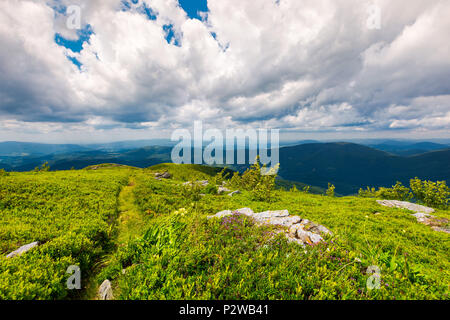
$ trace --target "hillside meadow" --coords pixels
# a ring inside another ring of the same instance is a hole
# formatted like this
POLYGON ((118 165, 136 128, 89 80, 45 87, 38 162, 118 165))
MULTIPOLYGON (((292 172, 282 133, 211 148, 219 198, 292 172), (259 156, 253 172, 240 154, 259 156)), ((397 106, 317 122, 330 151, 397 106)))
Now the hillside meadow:
MULTIPOLYGON (((240 188, 241 193, 229 197, 226 192, 219 195, 217 187, 223 183, 232 190, 237 190, 233 179, 225 179, 217 168, 195 165, 162 164, 145 169, 122 166, 104 165, 78 170, 46 172, 3 173, 0 178, 0 299, 96 299, 98 286, 107 279, 111 281, 114 299, 353 299, 357 300, 376 299, 448 299, 450 280, 449 233, 433 231, 429 226, 418 223, 410 211, 380 206, 374 198, 326 196, 296 190, 247 190, 240 188), (245 215, 233 215, 232 219, 207 219, 209 215, 225 210, 234 210, 249 207, 255 212, 287 209, 289 213, 325 226, 334 234, 318 244, 302 246, 288 241, 275 226, 257 224, 245 215), (65 284, 70 275, 66 270, 71 264, 80 266, 82 274, 82 290, 69 290, 65 284), (36 240, 41 244, 20 256, 7 259, 6 254, 36 240), (369 289, 367 283, 374 266, 379 270, 380 288, 369 289), (208 184, 183 184, 189 181, 209 180, 208 184), (170 178, 155 178, 155 174, 169 172, 170 178)), ((450 220, 450 210, 437 208, 434 216, 450 220)))

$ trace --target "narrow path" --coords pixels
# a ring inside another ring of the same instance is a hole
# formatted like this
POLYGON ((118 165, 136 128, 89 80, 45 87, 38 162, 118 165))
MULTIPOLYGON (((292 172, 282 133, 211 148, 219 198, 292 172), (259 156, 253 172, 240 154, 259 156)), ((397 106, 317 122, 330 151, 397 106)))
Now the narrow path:
POLYGON ((126 243, 137 236, 141 235, 145 226, 145 221, 142 215, 135 204, 135 198, 133 192, 136 183, 134 177, 130 177, 128 185, 123 188, 119 195, 119 214, 117 226, 118 230, 117 235, 117 241, 118 245, 126 243))
MULTIPOLYGON (((128 185, 124 186, 118 196, 118 208, 119 214, 116 223, 116 235, 113 241, 115 244, 115 248, 125 244, 129 241, 142 234, 145 228, 145 220, 135 204, 135 199, 133 191, 136 185, 135 177, 130 175, 128 185)), ((86 288, 84 299, 93 300, 97 299, 97 294, 98 286, 95 280, 95 275, 86 288)), ((115 253, 115 249, 101 259, 107 264, 108 259, 115 253)), ((100 269, 95 272, 97 274, 101 272, 101 268, 106 267, 103 265, 100 269)))

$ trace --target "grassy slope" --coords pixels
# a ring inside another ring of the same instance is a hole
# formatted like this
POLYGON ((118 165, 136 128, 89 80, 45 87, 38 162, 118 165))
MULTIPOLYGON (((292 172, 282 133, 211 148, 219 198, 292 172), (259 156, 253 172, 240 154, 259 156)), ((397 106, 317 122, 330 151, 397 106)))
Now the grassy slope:
MULTIPOLYGON (((36 185, 24 203, 45 208, 53 203, 61 202, 61 207, 78 208, 75 203, 82 203, 92 195, 100 196, 97 190, 117 176, 116 201, 111 210, 119 213, 110 241, 114 242, 117 251, 109 254, 103 261, 103 269, 95 279, 98 284, 107 278, 113 280, 116 299, 208 299, 413 299, 417 298, 448 299, 450 272, 449 252, 450 246, 448 234, 433 231, 428 227, 420 224, 406 211, 381 207, 374 200, 352 197, 334 198, 297 192, 276 191, 277 201, 270 203, 251 200, 250 194, 246 192, 231 198, 225 195, 207 195, 198 199, 180 185, 184 181, 210 179, 219 169, 192 165, 171 165, 161 164, 145 170, 120 168, 31 174, 19 172, 0 179, 13 185, 24 180, 35 181, 36 185), (259 228, 244 219, 227 223, 205 219, 205 216, 227 209, 236 209, 250 206, 255 212, 273 209, 287 209, 291 213, 324 225, 336 235, 325 244, 306 250, 296 245, 289 245, 282 239, 272 239, 271 228, 259 228), (382 290, 366 290, 366 268, 374 264, 381 268, 382 290), (160 181, 154 179, 152 173, 166 170, 173 174, 172 179, 160 181), (46 194, 47 183, 54 184, 57 191, 46 194), (72 183, 74 179, 86 182, 81 189, 72 183), (67 194, 78 194, 80 200, 74 202, 67 194), (47 197, 49 202, 42 201, 47 197)), ((16 246, 35 239, 34 234, 23 235, 23 226, 35 219, 32 211, 23 216, 23 223, 10 213, 12 209, 2 208, 2 252, 6 252, 16 246)), ((60 223, 48 223, 48 228, 63 231, 69 228, 71 220, 63 216, 60 223)), ((450 218, 450 211, 437 210, 436 216, 450 218)), ((47 241, 58 235, 57 231, 48 232, 47 241)), ((61 275, 57 280, 64 283, 66 275, 61 275)), ((12 283, 4 283, 2 289, 6 290, 12 283)), ((1 203, 5 202, 5 192, 3 188, 1 203)), ((12 266, 3 265, 0 272, 12 266)), ((62 267, 54 271, 66 272, 62 267)), ((66 212, 58 208, 55 213, 66 212)), ((25 264, 31 261, 21 258, 25 264)), ((15 195, 14 202, 21 197, 15 195)), ((86 205, 84 212, 91 209, 86 205)))
POLYGON ((121 188, 127 181, 130 169, 115 169, 115 170, 89 171, 74 171, 23 173, 14 173, 0 177, 0 259, 0 299, 57 299, 74 296, 78 293, 68 291, 65 284, 69 275, 66 272, 68 266, 76 264, 82 268, 84 280, 97 260, 111 245, 110 237, 112 226, 117 214, 117 197, 121 188), (6 260, 5 254, 21 246, 38 240, 42 245, 19 257, 6 260))
MULTIPOLYGON (((105 273, 116 282, 122 299, 203 298, 304 299, 341 299, 448 298, 449 275, 449 247, 448 234, 433 231, 428 227, 420 224, 406 211, 381 207, 374 200, 354 197, 334 198, 297 192, 276 191, 278 200, 270 204, 252 200, 247 192, 232 198, 227 196, 207 195, 197 201, 186 196, 180 184, 187 180, 211 178, 210 168, 173 165, 160 165, 151 168, 154 172, 167 170, 174 175, 171 180, 157 181, 148 175, 138 176, 135 191, 138 206, 149 218, 150 232, 138 241, 131 243, 119 253, 114 269, 129 268, 126 275, 105 273), (224 234, 220 222, 206 221, 205 216, 227 209, 235 209, 250 206, 255 212, 273 209, 287 209, 291 213, 327 226, 336 234, 332 244, 328 241, 332 254, 324 254, 325 247, 312 248, 307 256, 299 246, 275 247, 269 252, 261 252, 260 248, 274 245, 262 235, 268 231, 246 226, 237 234, 224 234), (383 289, 369 292, 364 286, 368 276, 363 272, 371 265, 378 265, 382 270, 383 289), (158 234, 159 230, 171 230, 177 224, 184 226, 163 236, 151 236, 152 232, 158 234), (260 282, 260 278, 272 273, 279 281, 260 282), (174 211, 185 208, 183 217, 174 211), (356 256, 362 263, 353 263, 356 256), (247 264, 248 260, 254 261, 251 266, 247 264), (311 274, 315 274, 317 278, 310 279, 311 274), (279 256, 270 257, 274 252, 279 256), (311 257, 315 257, 315 262, 310 261, 311 257)), ((437 210, 437 216, 450 218, 449 211, 437 210)))

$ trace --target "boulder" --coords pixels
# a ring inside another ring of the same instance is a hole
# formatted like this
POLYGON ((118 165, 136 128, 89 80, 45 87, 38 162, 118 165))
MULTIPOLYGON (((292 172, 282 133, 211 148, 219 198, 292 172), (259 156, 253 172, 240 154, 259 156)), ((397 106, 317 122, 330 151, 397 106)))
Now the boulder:
POLYGON ((258 213, 254 213, 250 215, 256 220, 264 220, 273 218, 284 217, 288 217, 289 215, 289 214, 288 210, 280 210, 276 211, 267 211, 258 213))
POLYGON ((313 223, 306 219, 302 219, 300 216, 290 216, 288 210, 266 211, 258 213, 254 213, 250 208, 244 208, 233 211, 229 210, 221 211, 212 216, 208 216, 208 218, 221 218, 235 214, 241 214, 252 218, 257 224, 264 225, 272 225, 285 228, 282 230, 277 230, 276 234, 281 233, 285 234, 289 242, 294 242, 303 246, 307 245, 315 245, 324 240, 322 235, 332 235, 332 232, 325 227, 321 225, 313 223))
POLYGON ((5 257, 8 258, 12 258, 18 256, 20 256, 33 248, 38 246, 39 244, 39 242, 32 242, 32 243, 25 245, 14 251, 10 253, 5 257))
POLYGON ((223 217, 232 215, 234 213, 230 210, 224 210, 219 212, 214 215, 212 215, 207 217, 208 219, 215 218, 221 218, 223 217))
POLYGON ((99 300, 111 300, 114 298, 113 295, 111 282, 107 279, 100 285, 98 293, 99 300))
POLYGON ((168 172, 167 171, 163 173, 155 173, 155 177, 157 178, 168 179, 172 177, 172 175, 168 172))
POLYGON ((219 186, 217 190, 218 194, 221 194, 227 192, 229 192, 232 191, 227 188, 222 186, 219 186))
POLYGON ((416 219, 419 223, 429 226, 435 231, 441 232, 450 233, 450 228, 446 226, 449 224, 449 220, 444 218, 438 218, 432 215, 425 213, 421 212, 417 212, 419 213, 412 214, 416 219))
POLYGON ((321 225, 310 222, 309 222, 305 224, 304 224, 306 230, 314 232, 318 234, 325 235, 332 235, 332 232, 325 227, 321 225))
POLYGON ((252 209, 248 208, 243 208, 233 211, 233 213, 241 214, 245 215, 250 216, 254 215, 254 213, 252 209))
POLYGON ((234 191, 228 194, 228 196, 232 197, 233 196, 238 194, 242 194, 241 193, 239 190, 235 190, 237 191, 234 191))
POLYGON ((424 206, 404 201, 392 200, 377 200, 377 203, 383 206, 394 208, 398 208, 405 209, 418 213, 420 212, 429 214, 435 212, 435 210, 431 208, 424 206))
POLYGON ((293 225, 298 224, 301 220, 302 219, 298 216, 289 216, 285 217, 279 217, 264 219, 260 220, 262 223, 286 227, 288 228, 292 226, 293 225))
POLYGON ((209 181, 207 180, 200 180, 202 181, 198 181, 192 182, 193 181, 188 181, 182 184, 184 186, 193 186, 194 184, 198 184, 204 187, 206 187, 209 183, 209 181))
POLYGON ((449 233, 450 235, 450 228, 446 227, 433 226, 432 228, 434 231, 441 232, 449 233))
POLYGON ((313 245, 323 241, 323 238, 319 235, 312 232, 303 230, 304 229, 299 228, 298 230, 297 228, 296 238, 297 238, 303 242, 305 244, 313 245))

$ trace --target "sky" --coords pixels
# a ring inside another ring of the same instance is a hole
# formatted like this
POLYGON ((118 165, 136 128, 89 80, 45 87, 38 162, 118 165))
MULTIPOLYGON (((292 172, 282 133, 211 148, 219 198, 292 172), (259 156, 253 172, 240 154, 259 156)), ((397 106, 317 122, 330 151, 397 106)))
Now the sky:
POLYGON ((176 129, 191 128, 195 120, 202 120, 204 128, 255 128, 280 129, 285 139, 408 138, 421 139, 450 138, 450 0, 416 0, 402 1, 380 0, 226 0, 1 0, 0 5, 0 141, 21 141, 71 143, 163 138, 169 137, 176 129))

